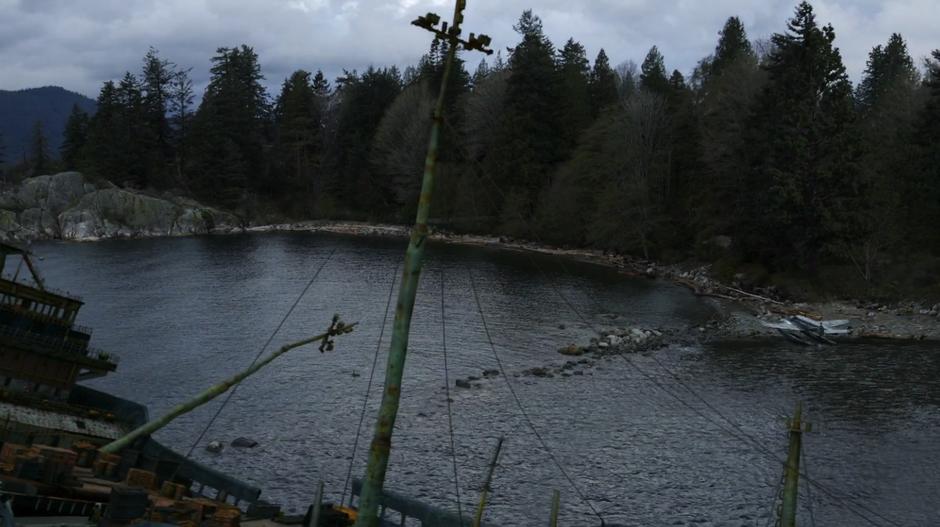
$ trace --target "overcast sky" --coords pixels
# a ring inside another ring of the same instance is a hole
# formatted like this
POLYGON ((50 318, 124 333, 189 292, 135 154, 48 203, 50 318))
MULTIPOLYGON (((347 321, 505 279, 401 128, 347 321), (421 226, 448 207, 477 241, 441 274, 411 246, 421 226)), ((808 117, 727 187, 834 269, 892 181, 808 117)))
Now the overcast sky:
MULTIPOLYGON (((209 60, 217 47, 249 44, 258 52, 268 86, 275 87, 294 69, 323 70, 332 81, 344 68, 361 70, 371 64, 404 66, 415 63, 429 45, 429 34, 407 23, 416 16, 433 10, 449 20, 453 1, 447 0, 0 0, 0 89, 16 89, 55 84, 94 97, 105 79, 118 79, 126 69, 136 72, 149 45, 158 48, 163 57, 192 70, 200 92, 208 75, 209 60)), ((469 0, 465 30, 492 35, 494 49, 515 45, 518 39, 511 26, 523 10, 530 7, 542 18, 546 33, 558 47, 571 36, 586 46, 591 60, 603 47, 614 65, 628 59, 640 63, 649 47, 655 43, 665 55, 668 68, 688 73, 699 59, 713 50, 718 32, 728 15, 741 17, 752 39, 783 30, 797 0, 469 0)), ((885 42, 892 32, 902 32, 917 63, 940 45, 940 0, 815 0, 818 20, 834 24, 839 45, 853 81, 858 80, 871 46, 885 42)), ((480 58, 467 57, 472 69, 480 58)))

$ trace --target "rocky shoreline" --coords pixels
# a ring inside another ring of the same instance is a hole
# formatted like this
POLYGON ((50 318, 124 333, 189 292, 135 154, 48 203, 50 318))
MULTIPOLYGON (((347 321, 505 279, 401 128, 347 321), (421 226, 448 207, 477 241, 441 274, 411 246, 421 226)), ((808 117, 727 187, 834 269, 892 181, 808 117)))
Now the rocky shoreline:
MULTIPOLYGON (((875 339, 940 341, 940 304, 930 306, 911 302, 889 305, 864 302, 832 301, 817 303, 791 302, 775 297, 774 292, 766 289, 751 291, 725 284, 711 277, 707 265, 692 266, 664 265, 597 250, 560 248, 495 236, 457 234, 435 230, 429 237, 435 241, 508 250, 529 251, 566 257, 615 268, 626 275, 663 280, 686 287, 713 304, 720 315, 707 323, 689 329, 688 334, 705 341, 780 338, 778 331, 761 326, 760 321, 777 321, 784 317, 800 314, 819 319, 850 319, 849 334, 839 340, 875 339)), ((252 232, 289 231, 323 232, 361 236, 408 237, 411 229, 405 226, 345 222, 310 221, 296 223, 248 227, 252 232)))
MULTIPOLYGON (((17 240, 58 239, 73 241, 93 241, 117 238, 136 238, 255 232, 321 232, 347 235, 406 238, 411 234, 408 226, 342 221, 308 221, 259 225, 248 225, 231 213, 203 205, 190 199, 164 195, 155 195, 119 188, 109 183, 92 182, 77 171, 27 178, 16 188, 0 192, 0 238, 17 240)), ((855 302, 794 303, 778 298, 772 289, 745 290, 740 284, 729 285, 713 278, 707 265, 667 265, 597 250, 560 248, 497 236, 458 234, 433 229, 429 239, 439 242, 550 254, 611 267, 627 275, 662 280, 684 286, 713 304, 720 316, 703 325, 689 329, 688 334, 704 340, 732 340, 779 337, 776 331, 762 326, 760 320, 775 321, 782 317, 800 314, 819 319, 850 319, 848 339, 877 338, 900 340, 940 340, 940 305, 922 305, 910 302, 892 305, 855 302)))

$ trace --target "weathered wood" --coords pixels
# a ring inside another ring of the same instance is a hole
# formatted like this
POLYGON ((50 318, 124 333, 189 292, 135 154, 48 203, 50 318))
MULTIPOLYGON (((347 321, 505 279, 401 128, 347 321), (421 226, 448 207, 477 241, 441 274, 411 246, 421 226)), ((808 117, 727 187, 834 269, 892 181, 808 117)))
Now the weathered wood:
POLYGON ((491 490, 490 486, 493 474, 496 468, 502 445, 504 438, 500 437, 494 450, 492 459, 489 465, 487 473, 482 487, 479 501, 475 517, 471 527, 480 527, 488 496, 491 490))
POLYGON ((560 494, 558 490, 553 491, 552 505, 550 519, 550 527, 557 527, 558 522, 558 518, 560 506, 560 494))

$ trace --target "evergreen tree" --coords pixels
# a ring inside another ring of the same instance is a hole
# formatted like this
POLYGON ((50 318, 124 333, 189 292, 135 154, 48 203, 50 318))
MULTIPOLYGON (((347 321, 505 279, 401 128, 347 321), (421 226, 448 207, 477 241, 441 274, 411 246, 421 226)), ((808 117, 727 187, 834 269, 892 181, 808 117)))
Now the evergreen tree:
POLYGON ((66 124, 63 135, 63 139, 60 149, 60 158, 66 170, 76 170, 80 167, 81 154, 88 137, 89 117, 87 113, 80 109, 78 105, 74 104, 66 124))
POLYGON ((569 150, 574 147, 580 134, 592 122, 592 104, 590 88, 590 67, 584 47, 573 39, 569 39, 565 45, 558 53, 558 67, 561 78, 561 121, 564 127, 559 131, 563 134, 569 150))
POLYGON ((331 88, 329 82, 321 70, 318 70, 314 76, 312 82, 312 86, 315 96, 318 98, 321 105, 325 104, 325 100, 330 96, 331 88))
POLYGON ((121 128, 122 110, 117 94, 117 88, 112 80, 104 83, 97 99, 96 112, 89 122, 88 137, 81 156, 84 161, 84 170, 101 177, 122 179, 127 170, 123 165, 119 149, 126 139, 121 128))
POLYGON ((373 218, 386 213, 392 197, 387 180, 382 180, 370 163, 372 146, 376 131, 385 112, 402 90, 401 76, 395 67, 378 69, 371 67, 361 75, 356 72, 347 72, 338 81, 337 91, 340 102, 335 130, 330 137, 329 157, 327 163, 329 178, 325 183, 327 193, 347 210, 367 212, 373 218))
POLYGON ((758 102, 752 132, 755 141, 747 146, 754 171, 753 178, 743 191, 749 192, 750 212, 743 220, 743 231, 749 234, 744 242, 751 256, 784 267, 794 266, 815 273, 821 253, 834 247, 856 227, 851 212, 859 181, 856 177, 858 151, 853 126, 853 93, 838 50, 832 46, 836 34, 831 26, 820 27, 810 4, 803 2, 797 8, 794 18, 789 21, 787 33, 772 35, 773 50, 768 58, 769 81, 758 102))
POLYGON ((640 82, 640 87, 654 94, 665 95, 669 92, 669 83, 663 57, 655 45, 649 51, 641 67, 640 82))
POLYGON ((143 94, 143 112, 149 138, 153 141, 152 147, 149 144, 150 156, 157 164, 151 169, 155 172, 161 171, 165 167, 167 159, 171 156, 170 129, 170 124, 167 116, 170 105, 174 80, 176 76, 175 65, 167 60, 160 58, 157 50, 151 47, 144 58, 143 63, 141 82, 143 94))
POLYGON ((909 224, 913 233, 912 237, 917 251, 927 249, 935 255, 940 255, 940 229, 936 229, 940 221, 940 146, 940 80, 940 49, 932 51, 933 60, 927 63, 928 72, 925 84, 928 90, 928 101, 917 117, 914 139, 918 152, 916 165, 917 169, 910 186, 911 211, 909 224))
POLYGON ((187 186, 186 179, 183 174, 183 170, 187 163, 189 146, 189 133, 193 118, 192 106, 194 98, 193 83, 189 76, 190 69, 182 70, 176 70, 169 87, 168 102, 168 108, 171 133, 171 144, 175 157, 174 161, 175 167, 175 182, 180 185, 187 186))
POLYGON ((592 116, 596 118, 602 110, 615 103, 618 99, 618 83, 616 73, 612 70, 607 56, 602 48, 596 57, 590 77, 590 88, 592 112, 592 116))
POLYGON ((495 59, 493 67, 491 68, 493 72, 498 72, 503 71, 507 69, 507 65, 502 56, 502 50, 497 50, 496 55, 496 59, 495 59))
POLYGON ((52 162, 48 140, 45 135, 43 129, 42 122, 37 120, 34 124, 30 141, 29 165, 31 174, 34 176, 45 174, 51 168, 52 162))
MULTIPOLYGON (((154 184, 154 176, 159 170, 159 153, 154 148, 156 138, 148 125, 147 112, 142 85, 137 77, 127 71, 117 86, 116 94, 119 110, 119 132, 122 138, 120 143, 112 145, 119 153, 120 165, 123 170, 119 173, 123 178, 112 180, 122 184, 129 184, 143 189, 154 184)), ((119 177, 117 173, 114 178, 119 177)))
POLYGON ((251 214, 251 202, 248 191, 262 186, 268 168, 264 154, 268 134, 269 104, 257 55, 251 47, 244 45, 238 47, 218 49, 212 60, 210 80, 193 122, 191 162, 196 192, 205 197, 239 208, 243 214, 251 214))
POLYGON ((490 72, 490 68, 486 61, 486 58, 482 59, 474 73, 471 78, 471 85, 476 86, 483 81, 490 72))
POLYGON ((697 226, 697 235, 700 241, 707 242, 718 235, 727 236, 732 234, 746 215, 745 210, 750 202, 745 177, 749 169, 745 153, 750 140, 748 122, 756 98, 762 89, 767 74, 760 69, 743 27, 736 18, 730 18, 723 28, 714 53, 701 61, 693 77, 693 83, 698 102, 699 128, 702 162, 696 182, 697 196, 689 205, 693 220, 697 226), (719 66, 713 67, 716 60, 719 66))
POLYGON ((310 194, 313 189, 314 168, 318 165, 321 121, 319 101, 309 72, 298 70, 284 81, 281 92, 276 101, 274 112, 276 135, 274 155, 279 166, 280 177, 266 192, 271 193, 292 189, 310 194))
POLYGON ((556 131, 562 128, 559 79, 555 67, 553 45, 543 33, 541 20, 527 9, 514 27, 523 39, 513 50, 509 62, 510 75, 507 83, 504 108, 505 118, 500 129, 495 132, 498 137, 497 148, 491 150, 486 160, 488 174, 501 187, 500 194, 506 197, 501 212, 504 231, 516 235, 525 235, 526 219, 531 217, 537 196, 546 183, 555 165, 567 155, 563 139, 556 131))
POLYGON ((738 17, 732 15, 719 33, 720 37, 711 62, 710 75, 719 75, 731 65, 740 60, 747 60, 755 58, 754 50, 748 38, 743 24, 738 17))
POLYGON ((918 75, 901 36, 894 33, 885 47, 877 46, 871 51, 867 67, 856 94, 856 99, 861 115, 857 125, 863 152, 858 174, 864 191, 853 215, 857 217, 858 230, 855 236, 844 240, 840 253, 852 262, 866 281, 874 284, 881 266, 885 263, 889 254, 898 248, 906 232, 905 217, 911 209, 902 205, 909 198, 904 194, 911 191, 910 182, 913 175, 909 160, 916 157, 916 148, 911 145, 910 139, 914 131, 917 107, 915 95, 918 75))
POLYGON ((870 53, 863 79, 856 92, 856 98, 860 106, 866 111, 878 105, 879 101, 896 88, 907 92, 918 80, 918 73, 908 52, 906 43, 900 34, 893 33, 886 46, 877 45, 870 53))

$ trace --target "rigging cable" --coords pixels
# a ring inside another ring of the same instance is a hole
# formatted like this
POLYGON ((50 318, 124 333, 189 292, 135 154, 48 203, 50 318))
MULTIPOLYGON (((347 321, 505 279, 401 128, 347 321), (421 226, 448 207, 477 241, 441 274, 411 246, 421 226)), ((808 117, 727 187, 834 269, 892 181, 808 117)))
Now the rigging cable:
MULTIPOLYGON (((717 423, 698 409, 691 405, 621 353, 614 353, 644 377, 668 395, 691 410, 700 417, 716 426, 720 430, 759 451, 785 467, 785 462, 764 446, 755 438, 743 430, 739 425, 719 411, 711 404, 683 382, 680 378, 657 359, 651 355, 655 362, 707 407, 738 431, 738 435, 717 423)), ((872 525, 880 525, 870 518, 855 510, 857 508, 895 527, 901 527, 899 523, 877 512, 853 499, 840 497, 820 483, 803 474, 807 482, 831 498, 839 502, 854 514, 872 525)), ((598 329, 557 289, 554 283, 528 251, 523 251, 536 268, 547 280, 555 292, 586 326, 599 335, 598 329)), ((463 154, 474 163, 496 191, 505 201, 507 197, 480 163, 463 150, 463 154)), ((534 232, 529 221, 517 212, 518 217, 528 227, 530 232, 534 232)), ((571 274, 562 260, 558 260, 564 273, 571 274)), ((453 127, 445 118, 445 123, 451 132, 455 132, 453 127)), ((491 204, 497 205, 491 197, 491 204)), ((541 241, 536 237, 535 242, 541 241)))
POLYGON ((444 369, 445 390, 446 398, 448 425, 453 469, 453 473, 457 508, 460 527, 464 524, 462 512, 462 506, 458 474, 458 469, 453 421, 452 402, 450 390, 446 338, 445 297, 445 281, 444 268, 442 267, 440 272, 441 290, 441 314, 442 346, 444 369))
MULTIPOLYGON (((784 467, 786 462, 779 458, 717 409, 684 383, 658 360, 653 357, 657 363, 686 389, 740 433, 741 437, 723 427, 666 387, 620 352, 614 354, 622 359, 665 393, 670 396, 705 420, 712 423, 720 430, 760 451, 784 467)), ((815 486, 822 492, 831 498, 841 503, 851 512, 873 525, 879 525, 870 518, 856 511, 852 506, 868 513, 895 527, 902 527, 899 523, 850 498, 841 498, 820 483, 803 474, 808 483, 815 486)), ((566 297, 562 294, 528 251, 524 251, 537 270, 548 280, 554 290, 581 320, 585 324, 596 333, 600 334, 596 327, 581 314, 566 297)), ((507 197, 479 161, 474 158, 458 143, 464 156, 473 162, 499 195, 506 201, 507 197)), ((528 228, 529 232, 534 232, 529 221, 517 210, 517 216, 528 228)), ((444 123, 452 133, 457 133, 452 124, 445 118, 444 123)), ((562 260, 558 260, 565 274, 571 274, 562 260)), ((491 205, 498 206, 492 198, 490 198, 491 205)), ((541 241, 536 237, 535 242, 541 241)))
MULTIPOLYGON (((381 328, 377 341, 366 391, 363 402, 348 468, 343 487, 340 504, 344 504, 348 485, 350 484, 353 467, 363 424, 372 387, 377 365, 383 336, 387 321, 391 303, 397 279, 399 266, 397 264, 392 275, 392 280, 389 291, 383 317, 381 328)), ((350 506, 352 499, 352 494, 350 491, 350 506)))
MULTIPOLYGON (((613 354, 623 360, 630 366, 665 393, 706 421, 711 423, 725 433, 751 447, 782 466, 786 467, 786 462, 775 454, 742 428, 736 423, 717 409, 685 383, 672 371, 652 355, 649 356, 683 387, 692 394, 707 407, 729 424, 734 431, 729 430, 683 399, 630 359, 622 352, 613 354)), ((901 527, 899 523, 856 501, 841 498, 803 472, 801 473, 809 484, 815 486, 822 492, 831 498, 843 504, 846 509, 872 525, 880 524, 855 509, 859 509, 895 527, 901 527)), ((556 293, 582 321, 596 333, 601 334, 598 330, 557 288, 553 282, 549 280, 550 285, 556 293)), ((544 276, 548 276, 531 256, 530 260, 544 276)))
MULTIPOLYGON (((252 366, 258 361, 286 322, 290 316, 316 280, 324 268, 331 259, 336 251, 335 246, 327 256, 296 299, 259 351, 251 363, 252 366)), ((241 384, 236 384, 228 393, 223 401, 197 438, 192 444, 185 457, 189 458, 195 449, 207 433, 224 408, 229 402, 241 384)))
POLYGON ((571 477, 557 459, 536 428, 515 391, 507 373, 504 368, 498 354, 490 333, 475 284, 473 273, 468 269, 471 287, 479 315, 483 325, 484 332, 501 374, 522 416, 546 453, 579 497, 591 510, 604 526, 603 516, 599 512, 580 490, 571 477))

